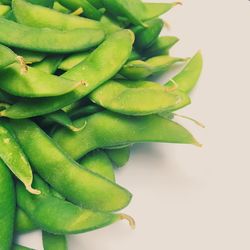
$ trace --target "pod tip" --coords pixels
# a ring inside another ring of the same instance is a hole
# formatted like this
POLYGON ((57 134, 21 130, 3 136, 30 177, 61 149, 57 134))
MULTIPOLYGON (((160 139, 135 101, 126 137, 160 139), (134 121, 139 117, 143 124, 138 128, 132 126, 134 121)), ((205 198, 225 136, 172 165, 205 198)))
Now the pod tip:
POLYGON ((175 5, 182 5, 184 4, 180 1, 178 1, 173 4, 175 5))
POLYGON ((193 145, 198 146, 196 147, 202 148, 203 146, 204 145, 200 143, 197 141, 195 139, 193 145))
POLYGON ((26 190, 32 194, 36 195, 40 195, 41 193, 41 191, 36 189, 34 189, 29 185, 27 185, 26 188, 26 190))
POLYGON ((20 64, 21 68, 21 74, 26 74, 28 71, 28 67, 23 57, 21 56, 17 56, 16 59, 19 64, 20 64))
POLYGON ((135 229, 136 228, 136 224, 134 218, 126 214, 119 214, 119 218, 122 220, 127 220, 131 228, 131 229, 135 229))

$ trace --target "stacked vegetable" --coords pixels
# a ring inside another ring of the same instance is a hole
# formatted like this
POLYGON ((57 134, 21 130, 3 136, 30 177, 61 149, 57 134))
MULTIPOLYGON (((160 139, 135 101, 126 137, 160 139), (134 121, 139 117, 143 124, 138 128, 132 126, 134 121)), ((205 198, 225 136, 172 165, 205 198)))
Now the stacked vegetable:
POLYGON ((175 111, 184 107, 190 103, 189 93, 194 87, 199 78, 202 67, 202 58, 200 52, 190 59, 169 56, 169 49, 178 41, 178 37, 166 36, 158 37, 165 23, 158 17, 179 3, 144 3, 138 0, 60 0, 54 4, 53 0, 2 0, 0 23, 0 146, 0 250, 27 249, 13 244, 13 235, 39 229, 43 231, 44 249, 67 249, 65 235, 85 232, 103 227, 122 219, 127 219, 131 226, 135 226, 134 218, 122 213, 115 213, 128 205, 132 196, 130 192, 116 183, 113 166, 120 167, 125 165, 129 158, 131 144, 149 142, 179 143, 199 145, 192 135, 182 126, 173 121, 175 111), (165 73, 176 63, 186 64, 183 70, 163 85, 149 80, 150 75, 165 73))

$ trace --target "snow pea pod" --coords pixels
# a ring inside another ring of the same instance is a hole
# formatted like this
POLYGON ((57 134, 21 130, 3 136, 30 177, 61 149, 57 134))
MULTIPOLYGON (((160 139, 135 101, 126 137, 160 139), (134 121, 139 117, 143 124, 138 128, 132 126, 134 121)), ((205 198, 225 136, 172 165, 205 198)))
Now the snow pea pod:
POLYGON ((28 2, 32 3, 34 5, 38 5, 50 8, 52 8, 54 4, 54 0, 28 0, 28 2))
POLYGON ((102 13, 92 5, 86 0, 58 0, 59 3, 65 7, 73 11, 81 7, 84 10, 83 15, 91 19, 98 20, 100 20, 102 13))
POLYGON ((127 60, 131 52, 134 39, 133 33, 128 30, 124 30, 112 34, 95 50, 91 54, 87 59, 62 75, 63 78, 69 79, 77 81, 84 79, 86 84, 67 94, 62 96, 46 98, 40 98, 36 100, 23 100, 5 110, 0 112, 2 116, 17 119, 32 117, 50 113, 60 109, 81 99, 106 81, 113 77, 127 60))
POLYGON ((110 180, 111 181, 115 182, 115 177, 113 168, 112 163, 105 152, 101 150, 97 150, 89 153, 79 162, 81 166, 88 169, 93 172, 98 174, 110 180))
POLYGON ((85 18, 66 14, 58 12, 58 11, 41 6, 35 5, 23 0, 12 0, 12 7, 16 18, 19 23, 30 26, 40 28, 49 28, 59 30, 71 30, 81 28, 98 29, 102 29, 100 22, 85 18))
POLYGON ((143 14, 146 9, 143 3, 139 0, 102 0, 103 7, 107 9, 107 11, 114 15, 114 12, 116 16, 119 16, 127 18, 132 24, 144 26, 144 24, 140 18, 144 15, 143 14))
POLYGON ((180 2, 166 3, 155 3, 147 2, 149 3, 144 3, 146 9, 142 16, 142 20, 149 20, 160 16, 165 13, 169 11, 174 7, 181 4, 180 2))
POLYGON ((40 62, 36 63, 33 64, 32 67, 47 73, 52 74, 58 69, 59 65, 62 61, 64 56, 62 55, 50 55, 45 58, 45 59, 40 62))
POLYGON ((42 237, 43 245, 44 250, 66 250, 68 249, 67 244, 67 240, 65 236, 63 235, 57 235, 51 234, 47 232, 43 231, 42 233, 42 237))
POLYGON ((10 6, 6 5, 4 5, 0 4, 0 16, 4 16, 5 15, 11 10, 10 6))
POLYGON ((186 58, 172 57, 167 55, 163 55, 161 56, 153 57, 145 61, 139 60, 131 61, 124 65, 122 69, 119 73, 126 78, 130 80, 138 80, 145 79, 154 74, 158 74, 167 71, 170 67, 176 63, 181 62, 183 62, 187 60, 186 58))
POLYGON ((76 120, 74 124, 78 126, 87 122, 87 124, 84 130, 77 133, 73 133, 64 129, 60 129, 53 134, 53 139, 70 155, 75 159, 79 159, 80 158, 89 152, 98 148, 102 148, 109 147, 126 145, 139 142, 162 142, 171 143, 198 144, 196 140, 193 137, 185 128, 174 122, 163 118, 157 115, 151 115, 140 117, 133 117, 116 114, 108 111, 103 111, 87 117, 76 120))
POLYGON ((14 184, 10 173, 7 167, 1 159, 0 161, 0 198, 1 196, 0 203, 0 229, 1 227, 0 234, 0 249, 6 250, 11 249, 13 234, 14 228, 15 206, 15 197, 14 184))
POLYGON ((162 20, 158 18, 156 19, 150 20, 144 23, 148 24, 147 25, 147 27, 135 26, 137 27, 132 28, 132 30, 135 34, 135 47, 140 51, 144 50, 148 48, 155 42, 159 35, 162 29, 164 24, 162 20))
POLYGON ((27 159, 20 146, 17 142, 15 137, 14 137, 13 133, 5 122, 1 120, 0 123, 0 144, 4 146, 0 148, 0 157, 3 161, 14 174, 25 186, 27 190, 33 194, 37 194, 41 193, 37 190, 36 190, 31 187, 33 179, 33 175, 32 172, 31 167, 27 159))
POLYGON ((176 105, 183 102, 188 97, 184 94, 180 95, 174 92, 170 92, 167 88, 156 83, 147 81, 139 81, 135 82, 127 81, 109 81, 91 93, 89 97, 95 103, 109 110, 122 114, 139 116, 153 114, 172 109, 176 105))
POLYGON ((10 249, 13 250, 35 250, 27 247, 25 247, 20 245, 14 244, 12 248, 10 249))
POLYGON ((149 48, 144 51, 143 50, 143 55, 147 58, 149 58, 155 56, 162 55, 172 47, 179 41, 179 38, 178 38, 174 36, 164 36, 157 38, 157 39, 149 48))
POLYGON ((20 74, 20 69, 19 64, 15 63, 1 70, 0 71, 1 80, 0 84, 0 88, 8 93, 16 96, 27 97, 37 97, 58 96, 70 92, 81 85, 83 85, 83 82, 78 82, 69 80, 56 76, 47 73, 31 67, 28 67, 28 70, 26 74, 20 74))
MULTIPOLYGON (((81 233, 97 229, 111 224, 124 218, 125 216, 122 214, 114 214, 107 212, 102 212, 94 211, 79 207, 67 201, 54 197, 44 191, 40 196, 32 197, 18 182, 17 187, 17 202, 18 204, 42 230, 55 234, 74 234, 81 233)), ((43 188, 40 183, 37 187, 42 190, 43 188)), ((38 182, 43 182, 40 178, 38 182)), ((126 217, 131 221, 130 217, 126 217)), ((37 180, 38 176, 34 179, 37 180)))
POLYGON ((116 184, 109 181, 93 173, 86 169, 81 169, 78 164, 62 151, 60 147, 50 138, 34 123, 28 120, 10 120, 9 122, 13 128, 19 141, 31 163, 35 171, 53 187, 57 191, 70 201, 87 208, 102 211, 113 211, 121 209, 127 205, 131 198, 131 194, 125 189, 116 184))
POLYGON ((168 86, 174 85, 175 86, 182 91, 188 93, 192 91, 199 79, 201 74, 203 63, 202 55, 200 51, 198 51, 190 60, 181 72, 168 81, 165 85, 168 86))
POLYGON ((38 229, 38 226, 34 224, 34 223, 22 209, 18 208, 16 209, 15 224, 15 231, 18 233, 25 233, 33 231, 38 229))
POLYGON ((130 146, 126 146, 126 147, 114 149, 106 149, 105 151, 108 156, 113 163, 114 163, 116 167, 121 167, 125 165, 128 161, 130 156, 130 146))
POLYGON ((0 17, 0 43, 10 46, 31 50, 43 52, 63 53, 67 53, 80 51, 87 50, 91 48, 96 46, 102 42, 104 38, 104 32, 100 30, 90 29, 78 29, 66 31, 62 31, 45 28, 37 28, 31 27, 13 22, 0 17))
POLYGON ((69 111, 68 114, 70 118, 74 120, 75 119, 81 118, 81 117, 93 114, 99 112, 103 111, 103 108, 99 106, 93 104, 89 104, 91 105, 77 107, 74 109, 69 111))

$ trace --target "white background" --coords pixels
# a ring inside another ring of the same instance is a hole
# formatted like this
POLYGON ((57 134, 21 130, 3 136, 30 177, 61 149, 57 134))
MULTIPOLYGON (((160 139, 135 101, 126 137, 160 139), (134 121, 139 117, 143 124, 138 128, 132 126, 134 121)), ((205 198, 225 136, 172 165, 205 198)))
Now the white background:
MULTIPOLYGON (((134 195, 132 202, 125 212, 134 216, 137 222, 137 227, 135 231, 130 230, 125 222, 120 222, 107 228, 86 234, 69 237, 69 248, 73 250, 153 250, 250 250, 250 204, 249 200, 250 192, 249 135, 250 125, 249 113, 250 103, 250 67, 249 63, 250 55, 250 2, 246 0, 185 0, 183 6, 177 7, 165 17, 171 24, 171 31, 167 34, 176 35, 182 39, 173 50, 171 54, 184 57, 193 55, 198 49, 202 50, 204 58, 204 70, 198 86, 192 96, 193 101, 192 105, 179 113, 191 116, 206 124, 206 129, 201 129, 189 122, 182 120, 178 121, 187 126, 204 146, 200 149, 193 146, 154 144, 135 146, 129 164, 117 173, 118 182, 128 188, 134 195)), ((28 246, 42 250, 41 240, 38 232, 22 237, 20 242, 28 246)))

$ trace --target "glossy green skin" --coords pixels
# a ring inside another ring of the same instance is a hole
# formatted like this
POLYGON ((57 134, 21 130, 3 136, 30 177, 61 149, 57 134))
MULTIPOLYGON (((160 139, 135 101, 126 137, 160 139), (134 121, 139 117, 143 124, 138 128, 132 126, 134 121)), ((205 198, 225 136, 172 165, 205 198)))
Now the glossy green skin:
POLYGON ((83 79, 86 83, 85 86, 81 86, 72 92, 62 96, 47 98, 41 98, 38 100, 24 100, 12 106, 3 112, 1 112, 1 116, 6 116, 10 118, 17 119, 32 117, 53 112, 60 109, 81 99, 106 81, 113 77, 127 60, 131 52, 134 39, 133 33, 128 30, 122 30, 124 31, 117 32, 111 35, 95 50, 91 54, 87 59, 62 75, 63 78, 79 81, 83 79))
POLYGON ((32 187, 31 186, 33 180, 33 176, 32 172, 31 167, 21 147, 16 140, 16 139, 13 134, 13 133, 5 122, 1 120, 0 123, 0 144, 2 145, 0 149, 0 157, 3 161, 19 180, 21 180, 28 189, 32 187))
POLYGON ((173 94, 169 92, 167 88, 157 83, 145 81, 139 81, 135 82, 127 81, 109 81, 91 93, 89 97, 95 103, 109 110, 122 114, 139 116, 153 114, 168 110, 171 110, 173 106, 182 101, 183 97, 177 94, 173 94))
POLYGON ((110 159, 115 165, 117 167, 121 167, 125 165, 128 161, 130 156, 130 148, 128 145, 127 147, 114 149, 109 149, 105 150, 106 153, 110 159))
POLYGON ((81 84, 80 82, 68 80, 61 77, 55 76, 50 74, 28 66, 28 71, 22 75, 20 72, 20 66, 17 62, 1 70, 0 71, 1 80, 0 84, 0 88, 8 93, 16 96, 25 97, 38 97, 59 96, 68 93, 77 88, 81 84))
POLYGON ((53 7, 53 9, 57 11, 62 13, 69 14, 71 11, 66 8, 59 3, 60 2, 55 1, 53 7))
POLYGON ((174 2, 172 3, 144 3, 146 10, 143 14, 142 19, 143 20, 149 20, 160 16, 165 13, 169 11, 174 7, 179 4, 178 2, 174 2))
POLYGON ((97 20, 101 20, 100 19, 102 15, 100 11, 98 10, 86 0, 58 0, 59 3, 69 9, 73 11, 74 11, 81 7, 84 11, 82 15, 83 15, 91 19, 97 20))
POLYGON ((76 134, 64 129, 60 129, 54 134, 53 139, 70 155, 75 159, 78 159, 94 149, 126 145, 133 143, 146 142, 155 142, 178 143, 195 144, 196 142, 192 135, 184 128, 176 123, 158 116, 159 115, 150 115, 142 117, 133 117, 116 114, 108 111, 104 111, 75 121, 75 126, 79 126, 87 121, 87 124, 84 130, 76 134))
MULTIPOLYGON (((103 212, 95 212, 91 210, 81 208, 69 202, 52 196, 44 192, 38 196, 31 196, 18 182, 17 187, 17 202, 18 204, 42 230, 55 234, 72 234, 81 233, 97 229, 111 224, 118 220, 119 220, 119 216, 115 214, 103 212)), ((42 190, 41 184, 36 186, 42 190)))
POLYGON ((89 0, 87 1, 95 7, 98 8, 98 9, 103 7, 102 1, 100 0, 89 0))
POLYGON ((54 0, 29 0, 27 1, 35 5, 38 5, 50 8, 52 8, 54 4, 54 0))
POLYGON ((142 22, 141 18, 143 15, 144 10, 145 12, 145 7, 143 3, 139 0, 102 0, 102 3, 104 7, 109 12, 113 14, 114 12, 116 16, 119 16, 127 18, 132 24, 136 25, 140 25, 144 26, 143 22, 142 22))
POLYGON ((24 59, 26 63, 26 64, 30 64, 40 62, 46 57, 46 54, 41 52, 37 52, 21 49, 17 48, 13 48, 14 52, 20 56, 22 56, 24 59))
POLYGON ((186 59, 176 57, 172 57, 167 55, 163 55, 161 56, 153 57, 145 61, 139 60, 131 61, 124 65, 121 71, 120 72, 121 75, 130 80, 141 80, 145 79, 154 74, 165 72, 173 65, 176 63, 186 61, 186 59))
POLYGON ((156 40, 159 36, 162 29, 164 25, 163 21, 161 19, 157 18, 158 19, 155 19, 145 22, 148 27, 144 27, 138 26, 132 29, 135 34, 136 39, 135 40, 135 46, 138 50, 142 51, 148 48, 152 45, 153 45, 156 40))
POLYGON ((36 5, 31 4, 26 1, 22 0, 13 0, 12 3, 13 10, 17 20, 19 23, 34 27, 43 28, 48 28, 60 30, 71 30, 80 28, 97 29, 102 29, 101 23, 93 20, 81 17, 61 13, 55 10, 36 5))
POLYGON ((79 162, 81 166, 88 169, 93 172, 102 176, 110 180, 111 181, 115 182, 115 176, 113 168, 112 163, 107 155, 104 151, 99 150, 88 153, 80 162, 79 162))
POLYGON ((13 234, 14 228, 15 206, 15 197, 14 184, 10 173, 8 169, 3 162, 3 161, 0 160, 0 198, 1 196, 0 203, 0 229, 1 227, 0 234, 0 249, 3 250, 7 250, 11 249, 13 234))
POLYGON ((56 235, 48 233, 43 231, 42 234, 43 246, 44 250, 66 250, 68 249, 67 244, 67 240, 65 236, 63 235, 56 235))
POLYGON ((5 15, 9 12, 11 8, 7 5, 0 5, 0 16, 4 16, 5 15))
POLYGON ((11 50, 7 47, 3 45, 0 44, 0 69, 1 69, 17 61, 17 55, 11 50))
POLYGON ((77 65, 85 60, 91 53, 91 52, 86 51, 88 52, 83 52, 70 55, 63 60, 60 64, 58 68, 62 70, 67 71, 71 69, 77 65))
POLYGON ((147 57, 148 58, 155 56, 163 55, 165 53, 166 49, 167 51, 176 44, 179 40, 180 39, 174 36, 164 36, 157 38, 157 39, 147 50, 143 51, 143 55, 147 57))
POLYGON ((10 21, 0 17, 0 43, 10 46, 37 51, 43 52, 58 53, 67 53, 87 50, 91 48, 96 46, 102 42, 104 38, 104 32, 100 30, 92 29, 78 29, 66 31, 62 31, 45 28, 36 28, 27 26, 10 21))
POLYGON ((62 55, 48 55, 43 61, 33 64, 32 67, 47 73, 54 74, 55 72, 58 68, 63 59, 64 56, 62 55))
POLYGON ((14 245, 11 249, 12 250, 35 250, 27 247, 26 247, 15 244, 14 245))
POLYGON ((78 164, 62 151, 60 147, 50 138, 34 123, 28 120, 17 121, 9 120, 15 132, 19 141, 31 163, 35 171, 55 189, 67 199, 81 206, 95 210, 104 211, 113 211, 120 210, 128 204, 131 198, 131 194, 126 190, 118 185, 111 182, 85 169, 81 169, 78 164))
POLYGON ((102 23, 102 28, 103 28, 106 34, 110 34, 121 30, 122 29, 119 22, 106 15, 103 15, 101 19, 100 18, 101 25, 102 23))
POLYGON ((22 209, 18 208, 17 208, 16 212, 15 221, 15 231, 18 233, 25 233, 33 231, 38 229, 38 226, 34 224, 34 223, 22 209))
POLYGON ((177 85, 178 89, 187 93, 190 93, 197 83, 200 77, 202 71, 203 63, 201 52, 199 50, 194 56, 187 64, 182 71, 165 84, 166 86, 170 86, 174 84, 177 85))

